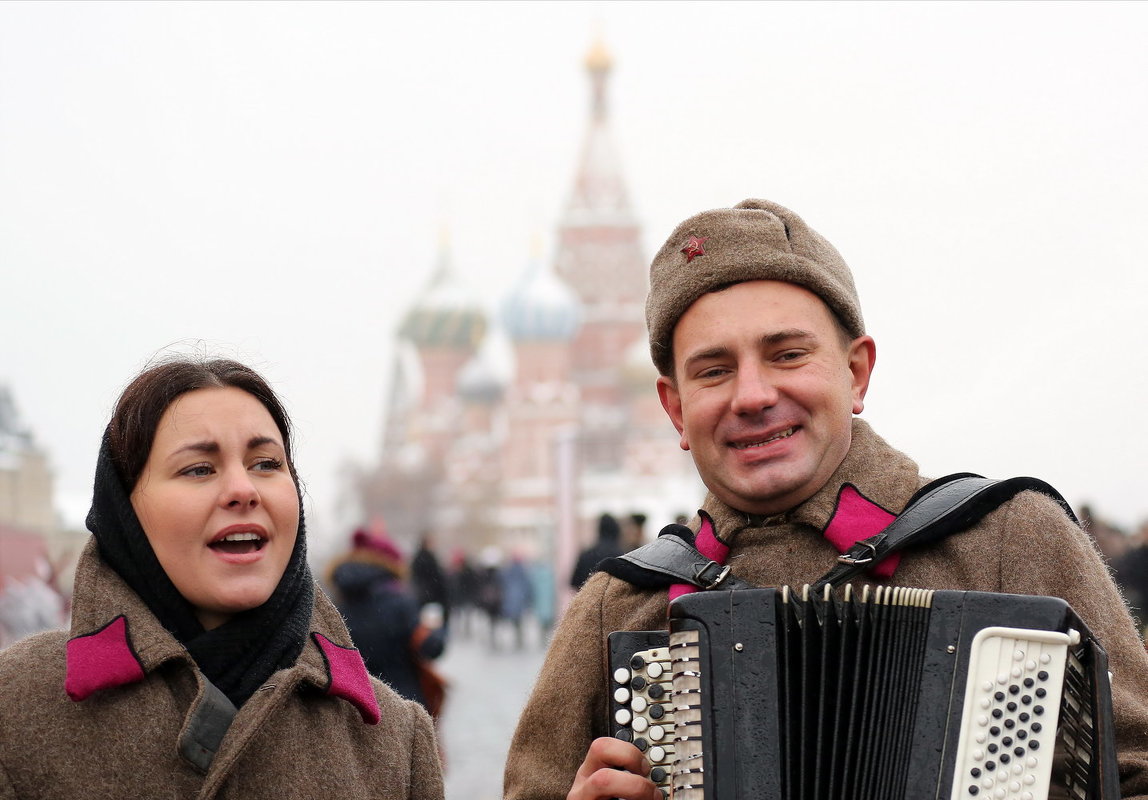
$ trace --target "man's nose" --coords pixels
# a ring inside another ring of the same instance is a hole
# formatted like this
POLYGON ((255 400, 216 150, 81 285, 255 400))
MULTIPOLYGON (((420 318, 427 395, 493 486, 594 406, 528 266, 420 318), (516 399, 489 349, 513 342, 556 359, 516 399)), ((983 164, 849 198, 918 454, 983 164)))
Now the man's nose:
POLYGON ((735 382, 735 392, 732 402, 732 410, 738 415, 755 414, 772 407, 778 403, 779 392, 768 370, 757 365, 739 367, 735 382))

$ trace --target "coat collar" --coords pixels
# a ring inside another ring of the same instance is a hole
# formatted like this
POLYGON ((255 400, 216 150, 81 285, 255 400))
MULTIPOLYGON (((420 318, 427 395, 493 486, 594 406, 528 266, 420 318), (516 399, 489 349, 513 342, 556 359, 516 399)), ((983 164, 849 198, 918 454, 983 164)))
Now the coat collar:
POLYGON ((746 514, 723 503, 711 493, 707 495, 703 508, 713 520, 718 538, 732 544, 739 531, 748 528, 764 528, 788 524, 805 525, 825 534, 832 542, 835 529, 859 527, 866 536, 881 530, 880 520, 887 522, 906 505, 914 493, 924 482, 914 461, 889 445, 862 419, 853 418, 851 444, 844 460, 825 485, 810 498, 789 511, 767 517, 746 514))
MULTIPOLYGON (((84 548, 77 567, 71 628, 66 653, 65 689, 72 700, 81 702, 95 692, 138 682, 166 661, 181 660, 194 669, 194 663, 184 647, 161 625, 143 602, 101 558, 93 537, 84 548)), ((336 609, 321 591, 316 591, 308 640, 293 669, 300 670, 300 677, 330 695, 351 702, 368 725, 378 722, 380 714, 372 683, 358 651, 352 646, 350 636, 336 609)))

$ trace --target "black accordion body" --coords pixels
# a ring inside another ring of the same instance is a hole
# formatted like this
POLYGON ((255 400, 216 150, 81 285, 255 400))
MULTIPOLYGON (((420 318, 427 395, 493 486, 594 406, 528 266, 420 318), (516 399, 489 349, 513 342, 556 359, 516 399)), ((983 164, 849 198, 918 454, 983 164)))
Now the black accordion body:
POLYGON ((636 743, 653 766, 652 778, 672 800, 1031 800, 1066 797, 1076 800, 1119 800, 1107 656, 1064 600, 1048 597, 883 587, 858 593, 827 591, 817 596, 781 589, 698 592, 671 603, 669 631, 610 634, 610 720, 612 735, 636 743))

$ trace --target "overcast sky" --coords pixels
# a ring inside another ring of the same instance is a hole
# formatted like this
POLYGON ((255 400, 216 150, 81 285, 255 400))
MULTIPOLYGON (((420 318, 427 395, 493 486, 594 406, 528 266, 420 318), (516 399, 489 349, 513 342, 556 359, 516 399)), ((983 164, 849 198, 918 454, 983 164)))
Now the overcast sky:
POLYGON ((649 4, 29 3, 0 3, 0 376, 55 468, 61 511, 77 522, 86 508, 98 442, 117 392, 153 354, 172 343, 244 359, 265 373, 285 396, 299 429, 299 466, 309 485, 314 528, 337 517, 340 465, 377 458, 393 331, 434 266, 441 227, 449 228, 456 267, 491 302, 528 264, 532 235, 541 234, 547 254, 571 181, 589 104, 583 57, 598 33, 616 58, 610 93, 614 135, 650 255, 685 216, 757 195, 792 207, 839 248, 854 271, 879 358, 865 415, 885 438, 917 459, 925 473, 1036 474, 1125 527, 1148 517, 1145 339, 1148 332, 1148 5, 1127 3, 649 4))

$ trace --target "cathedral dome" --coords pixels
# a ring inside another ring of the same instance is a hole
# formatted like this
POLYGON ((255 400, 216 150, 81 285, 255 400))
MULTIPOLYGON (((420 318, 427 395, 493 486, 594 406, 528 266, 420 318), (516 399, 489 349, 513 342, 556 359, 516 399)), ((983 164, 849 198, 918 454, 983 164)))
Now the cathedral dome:
POLYGON ((398 332, 400 337, 420 347, 441 347, 466 349, 476 346, 485 333, 487 322, 486 315, 481 305, 455 274, 451 265, 448 249, 444 243, 441 249, 437 268, 422 294, 403 319, 398 332))
POLYGON ((581 304, 574 292, 549 269, 540 258, 534 257, 518 284, 503 302, 501 318, 508 335, 515 341, 567 341, 573 338, 581 323, 582 317, 581 304))
POLYGON ((513 371, 514 355, 505 336, 498 327, 494 326, 486 335, 481 346, 460 371, 458 381, 458 393, 464 400, 476 403, 494 404, 501 399, 510 381, 510 376, 513 371))

